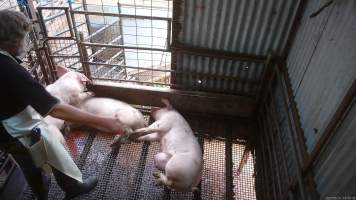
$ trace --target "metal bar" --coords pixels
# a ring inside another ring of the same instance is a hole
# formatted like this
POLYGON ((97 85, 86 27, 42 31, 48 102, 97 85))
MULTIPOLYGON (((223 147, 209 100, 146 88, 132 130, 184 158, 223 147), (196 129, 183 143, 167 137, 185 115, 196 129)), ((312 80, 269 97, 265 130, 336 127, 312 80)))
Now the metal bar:
MULTIPOLYGON (((197 132, 198 138, 198 140, 202 154, 202 158, 204 154, 204 139, 202 134, 198 133, 197 132)), ((196 191, 194 191, 194 195, 193 200, 200 200, 202 199, 201 194, 202 190, 201 189, 201 181, 198 186, 198 190, 196 191)), ((195 121, 195 124, 199 124, 199 122, 197 121, 195 121)))
POLYGON ((272 158, 274 161, 274 166, 276 174, 277 179, 278 193, 279 195, 277 199, 281 199, 282 197, 282 190, 281 181, 281 177, 280 173, 279 168, 280 163, 277 160, 276 146, 273 140, 273 130, 271 126, 272 125, 268 112, 267 105, 266 103, 264 107, 266 115, 265 117, 267 130, 266 139, 266 140, 268 144, 267 147, 271 153, 272 158))
MULTIPOLYGON (((83 62, 88 60, 83 60, 82 48, 81 44, 80 39, 83 40, 83 35, 81 39, 80 37, 77 29, 75 18, 75 17, 72 11, 74 11, 72 7, 72 5, 73 4, 69 3, 69 8, 71 12, 70 11, 71 17, 71 21, 73 25, 74 34, 75 36, 75 40, 77 44, 79 55, 81 57, 80 62, 82 63, 83 71, 88 70, 89 69, 84 69, 84 65, 83 62)), ((90 73, 90 68, 89 71, 86 72, 89 73, 90 73)), ((83 47, 84 49, 86 48, 84 47, 83 47)), ((85 51, 87 54, 86 50, 85 51)))
POLYGON ((92 39, 91 38, 98 34, 102 31, 116 23, 116 20, 115 22, 108 24, 107 24, 93 33, 92 34, 88 34, 90 35, 83 40, 85 41, 92 39))
POLYGON ((265 89, 268 87, 270 79, 269 81, 269 79, 272 75, 273 71, 272 54, 268 54, 265 66, 262 73, 262 79, 261 83, 258 87, 257 92, 258 92, 256 98, 257 102, 259 102, 259 105, 262 105, 263 102, 261 102, 262 97, 264 97, 265 96, 261 94, 269 91, 265 89))
POLYGON ((116 48, 131 49, 140 50, 157 51, 161 51, 166 52, 170 50, 168 49, 153 48, 139 47, 135 47, 123 45, 114 45, 98 43, 82 42, 81 44, 85 46, 94 46, 101 47, 116 48))
POLYGON ((79 54, 78 56, 72 55, 49 55, 49 57, 56 58, 80 58, 79 54))
MULTIPOLYGON (((282 74, 281 79, 284 79, 284 84, 281 85, 284 87, 286 92, 285 97, 287 98, 286 103, 289 102, 291 110, 293 120, 297 135, 296 134, 297 139, 297 143, 298 142, 301 149, 303 163, 301 163, 301 167, 303 167, 304 161, 308 159, 309 159, 309 155, 307 151, 307 148, 305 143, 304 132, 301 126, 299 114, 296 103, 294 99, 291 82, 290 81, 287 70, 286 65, 279 65, 279 70, 280 70, 282 74)), ((307 179, 312 197, 312 199, 316 200, 320 198, 318 193, 315 187, 315 182, 311 173, 307 173, 307 179)), ((288 114, 288 118, 291 124, 291 120, 288 114)), ((303 173, 302 171, 302 175, 303 177, 303 173)), ((288 105, 285 106, 288 107, 288 105)))
POLYGON ((42 28, 41 29, 43 30, 43 34, 45 38, 48 37, 47 30, 46 26, 45 25, 44 18, 43 20, 43 15, 41 7, 37 7, 38 11, 39 18, 38 16, 39 23, 42 28))
MULTIPOLYGON (((289 136, 292 143, 292 149, 294 154, 294 158, 297 165, 297 178, 300 190, 302 197, 302 199, 306 199, 306 195, 304 186, 304 182, 302 174, 301 165, 301 160, 299 157, 297 143, 299 141, 295 141, 298 140, 294 137, 292 124, 292 120, 289 114, 289 107, 287 102, 288 102, 289 99, 284 89, 283 91, 284 101, 283 100, 284 104, 287 114, 288 122, 290 131, 290 135, 289 136)), ((279 82, 282 86, 284 88, 282 79, 283 79, 282 75, 280 74, 279 70, 276 70, 276 72, 279 82)))
POLYGON ((227 200, 232 199, 234 195, 233 194, 233 168, 232 149, 232 138, 231 140, 232 129, 231 124, 227 123, 226 126, 226 132, 225 130, 226 137, 225 154, 226 154, 225 159, 225 172, 226 179, 225 177, 226 183, 226 190, 225 197, 227 200))
POLYGON ((102 76, 105 77, 115 70, 115 69, 119 67, 114 67, 112 68, 107 72, 102 76))
POLYGON ((54 7, 46 7, 40 6, 36 8, 39 10, 59 10, 63 9, 64 10, 69 9, 69 7, 62 6, 54 7))
POLYGON ((274 124, 277 128, 277 137, 278 145, 280 148, 282 160, 282 165, 286 175, 287 180, 288 184, 291 180, 291 178, 289 175, 287 165, 287 161, 285 155, 284 149, 283 148, 283 144, 281 136, 282 132, 278 123, 277 118, 276 108, 275 108, 271 92, 270 94, 271 98, 271 106, 269 110, 269 111, 271 111, 266 113, 270 113, 270 117, 271 117, 274 124))
POLYGON ((261 153, 262 161, 261 163, 264 176, 264 182, 263 186, 267 186, 263 188, 266 190, 264 191, 265 199, 274 199, 270 197, 271 193, 271 184, 269 183, 270 181, 268 174, 267 159, 265 155, 265 149, 263 144, 263 142, 264 144, 262 135, 266 134, 265 133, 263 128, 263 132, 261 132, 261 131, 263 124, 262 120, 262 116, 261 116, 257 118, 260 130, 259 138, 260 143, 259 147, 261 148, 261 153))
MULTIPOLYGON (((173 74, 181 74, 190 75, 194 77, 198 76, 199 77, 204 77, 217 78, 225 80, 232 80, 236 81, 240 79, 237 77, 232 77, 221 75, 207 74, 195 72, 176 71, 163 69, 154 68, 136 67, 132 66, 128 66, 117 64, 102 63, 96 62, 82 62, 92 65, 100 65, 107 66, 122 67, 132 69, 137 69, 150 71, 163 72, 170 72, 173 74)), ((248 79, 247 82, 248 80, 250 84, 257 84, 258 82, 252 79, 248 79)))
MULTIPOLYGON (((103 52, 107 47, 104 47, 98 50, 94 53, 90 55, 90 59, 91 58, 103 52)), ((108 44, 110 44, 110 45, 117 41, 121 39, 122 36, 121 35, 117 37, 109 42, 108 44)))
MULTIPOLYGON (((139 5, 125 4, 121 4, 122 6, 127 7, 133 7, 145 9, 146 7, 146 9, 159 10, 168 10, 167 7, 157 6, 151 6, 139 5)), ((155 1, 158 2, 162 2, 160 1, 155 1)), ((155 2, 153 1, 151 0, 151 2, 155 2)))
MULTIPOLYGON (((107 65, 102 65, 96 69, 93 73, 94 74, 98 73, 104 66, 109 66, 107 65)), ((116 66, 112 66, 112 69, 120 67, 121 65, 120 66, 121 63, 115 65, 118 65, 116 66)), ((104 63, 106 64, 110 64, 108 63, 109 61, 109 60, 104 63)), ((105 76, 107 74, 104 74, 104 78, 105 76)))
POLYGON ((50 57, 50 51, 48 47, 46 46, 44 46, 44 50, 46 57, 48 61, 49 66, 51 75, 52 75, 52 81, 54 81, 58 78, 55 72, 56 71, 54 61, 53 63, 53 58, 50 57))
POLYGON ((43 62, 42 54, 41 53, 39 49, 37 48, 36 47, 35 52, 36 56, 38 61, 39 61, 39 63, 43 76, 44 79, 46 84, 49 84, 50 83, 48 77, 47 71, 43 62))
MULTIPOLYGON (((85 14, 85 18, 88 32, 89 36, 91 33, 90 26, 91 26, 89 18, 89 16, 85 14)), ((82 4, 84 11, 88 11, 87 4, 86 0, 82 0, 82 4)))
MULTIPOLYGON (((203 113, 203 116, 211 114, 216 115, 220 114, 221 115, 231 116, 250 117, 254 111, 255 105, 254 99, 241 96, 231 95, 215 94, 203 92, 191 92, 171 89, 169 88, 157 88, 145 86, 126 85, 109 82, 94 81, 94 84, 89 88, 98 95, 121 99, 122 101, 129 102, 132 104, 154 106, 161 107, 161 98, 168 98, 177 110, 188 111, 198 113, 203 113), (193 104, 190 102, 200 102, 197 104, 193 104)), ((166 83, 161 85, 167 85, 166 83)))
POLYGON ((46 39, 51 40, 73 40, 73 38, 71 37, 65 37, 51 36, 47 36, 46 39))
POLYGON ((74 14, 81 14, 92 15, 103 16, 120 17, 124 18, 139 19, 155 20, 159 20, 166 21, 170 20, 170 18, 160 17, 143 16, 135 15, 122 14, 116 13, 105 13, 101 12, 87 11, 80 11, 72 10, 70 11, 74 14))
MULTIPOLYGON (((123 67, 131 69, 138 69, 138 67, 130 66, 123 65, 113 64, 105 63, 89 62, 84 62, 84 63, 92 65, 101 65, 110 66, 123 67)), ((157 69, 148 68, 144 68, 140 67, 139 69, 146 70, 150 70, 162 72, 174 72, 173 70, 157 69)))
POLYGON ((171 43, 171 22, 173 21, 169 20, 167 22, 167 37, 166 44, 167 44, 166 48, 169 49, 170 49, 171 45, 170 41, 171 43))
MULTIPOLYGON (((174 0, 173 3, 172 23, 172 46, 176 46, 178 43, 179 34, 182 30, 182 26, 180 22, 180 18, 182 14, 183 8, 183 0, 174 0)), ((172 55, 171 60, 171 66, 172 70, 176 70, 177 68, 177 57, 178 51, 174 50, 171 46, 172 55)), ((171 83, 177 83, 176 76, 176 74, 171 74, 171 83)))
POLYGON ((152 85, 160 85, 167 86, 171 86, 174 84, 161 83, 157 82, 155 83, 144 81, 131 80, 123 79, 115 79, 107 78, 97 77, 93 77, 94 80, 102 80, 111 81, 126 82, 138 83, 152 85))
MULTIPOLYGON (((44 20, 42 21, 47 22, 61 16, 65 15, 65 11, 61 11, 61 12, 55 15, 53 15, 44 19, 44 20)), ((59 8, 58 10, 60 10, 59 8)))
MULTIPOLYGON (((273 193, 273 199, 280 199, 278 198, 277 197, 277 187, 275 182, 273 164, 271 151, 269 147, 270 144, 269 143, 266 135, 267 135, 269 131, 267 129, 267 124, 263 116, 261 116, 261 120, 263 129, 265 131, 262 136, 262 139, 266 142, 262 142, 263 147, 267 149, 267 157, 269 162, 268 162, 270 170, 270 175, 272 175, 271 181, 273 193)), ((271 192, 272 194, 272 191, 268 191, 271 192)))
MULTIPOLYGON (((87 77, 87 78, 91 80, 92 78, 90 69, 89 65, 84 63, 85 62, 89 61, 89 59, 87 51, 85 47, 85 46, 80 45, 79 48, 81 49, 82 55, 82 60, 81 60, 82 62, 84 73, 87 77)), ((84 37, 82 32, 79 33, 80 39, 79 37, 81 43, 84 39, 84 37)))
MULTIPOLYGON (((50 54, 51 55, 57 54, 57 53, 67 49, 75 45, 77 45, 77 43, 72 43, 74 44, 71 44, 65 47, 55 51, 50 54)), ((51 39, 46 39, 45 42, 46 42, 48 47, 50 47, 50 44, 47 42, 50 40, 57 40, 57 38, 49 38, 51 39)), ((60 40, 73 40, 75 42, 74 38, 64 38, 66 39, 61 38, 60 40)), ((79 51, 78 52, 79 54, 79 51)))
MULTIPOLYGON (((123 29, 122 20, 120 17, 119 19, 120 35, 122 35, 123 35, 123 29)), ((121 11, 121 5, 119 0, 118 1, 118 13, 121 14, 122 14, 121 11)), ((123 50, 124 65, 126 65, 126 59, 125 50, 123 50)), ((121 45, 122 45, 126 44, 124 42, 124 37, 122 36, 121 39, 121 45)), ((125 67, 125 78, 127 78, 127 72, 125 67)))
POLYGON ((201 48, 193 47, 181 44, 174 44, 176 45, 172 45, 171 50, 175 50, 176 51, 194 55, 210 57, 219 58, 221 58, 233 60, 245 61, 250 62, 265 63, 267 58, 266 56, 261 56, 245 54, 230 52, 205 48, 201 48))

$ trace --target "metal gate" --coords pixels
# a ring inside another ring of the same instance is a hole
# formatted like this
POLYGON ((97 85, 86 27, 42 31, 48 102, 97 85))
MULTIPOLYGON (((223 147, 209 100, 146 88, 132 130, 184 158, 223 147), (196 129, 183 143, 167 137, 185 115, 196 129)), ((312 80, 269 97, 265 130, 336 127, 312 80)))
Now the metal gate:
MULTIPOLYGON (((146 12, 140 13, 138 5, 122 4, 118 2, 114 5, 105 5, 89 4, 84 0, 81 3, 75 3, 63 4, 63 6, 41 6, 37 7, 43 38, 43 44, 48 50, 48 57, 52 70, 57 65, 62 65, 83 73, 91 79, 100 80, 106 80, 120 82, 128 82, 147 85, 153 85, 170 86, 170 72, 171 74, 170 63, 171 17, 154 16, 152 9, 157 8, 151 4, 150 6, 146 6, 148 10, 151 9, 150 13, 146 12)), ((168 1, 168 11, 170 2, 168 1)))

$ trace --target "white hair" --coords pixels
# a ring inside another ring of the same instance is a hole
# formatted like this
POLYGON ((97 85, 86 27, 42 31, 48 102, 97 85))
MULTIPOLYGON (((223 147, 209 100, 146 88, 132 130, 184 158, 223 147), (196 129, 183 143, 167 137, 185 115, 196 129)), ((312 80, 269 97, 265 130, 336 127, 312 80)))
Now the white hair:
POLYGON ((30 29, 31 27, 31 21, 22 13, 18 11, 10 10, 0 10, 0 48, 2 49, 6 49, 16 47, 17 44, 24 39, 25 36, 30 29))

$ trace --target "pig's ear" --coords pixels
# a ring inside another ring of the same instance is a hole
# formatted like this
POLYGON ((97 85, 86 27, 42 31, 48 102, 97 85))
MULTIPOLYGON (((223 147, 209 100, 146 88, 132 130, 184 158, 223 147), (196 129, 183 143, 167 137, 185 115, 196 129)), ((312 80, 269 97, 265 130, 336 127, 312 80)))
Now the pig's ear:
POLYGON ((165 105, 167 109, 173 109, 172 105, 171 104, 168 99, 165 98, 161 98, 163 99, 161 100, 164 105, 165 105))
POLYGON ((58 78, 62 76, 66 73, 70 71, 67 67, 61 66, 57 66, 56 69, 56 73, 58 77, 58 78))

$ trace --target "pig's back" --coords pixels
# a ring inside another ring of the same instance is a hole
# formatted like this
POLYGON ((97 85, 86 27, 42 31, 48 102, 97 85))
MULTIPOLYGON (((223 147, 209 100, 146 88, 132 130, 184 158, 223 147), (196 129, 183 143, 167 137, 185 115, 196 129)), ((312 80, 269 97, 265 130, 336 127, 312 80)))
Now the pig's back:
POLYGON ((175 113, 170 116, 171 128, 162 138, 161 142, 162 146, 162 149, 164 149, 168 152, 173 153, 186 152, 190 152, 196 156, 199 157, 201 156, 201 151, 200 146, 197 139, 194 135, 192 130, 189 125, 183 117, 178 113, 175 113))
POLYGON ((87 111, 88 112, 102 116, 111 117, 117 117, 121 120, 120 121, 134 129, 141 128, 145 126, 145 123, 143 115, 136 109, 134 108, 130 105, 124 102, 110 98, 96 97, 95 97, 85 100, 80 107, 82 109, 87 111))

